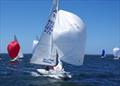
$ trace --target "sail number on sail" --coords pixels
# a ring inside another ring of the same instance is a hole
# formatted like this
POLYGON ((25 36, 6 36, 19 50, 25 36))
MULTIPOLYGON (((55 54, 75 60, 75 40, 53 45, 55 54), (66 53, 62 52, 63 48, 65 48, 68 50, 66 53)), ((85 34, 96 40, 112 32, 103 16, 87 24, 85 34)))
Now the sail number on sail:
POLYGON ((45 32, 49 34, 51 34, 52 30, 53 32, 53 28, 55 21, 54 20, 56 17, 57 10, 56 9, 54 10, 53 11, 51 19, 49 19, 45 27, 44 33, 45 32))
POLYGON ((49 64, 53 63, 54 60, 50 59, 43 59, 43 62, 47 63, 51 63, 49 64))

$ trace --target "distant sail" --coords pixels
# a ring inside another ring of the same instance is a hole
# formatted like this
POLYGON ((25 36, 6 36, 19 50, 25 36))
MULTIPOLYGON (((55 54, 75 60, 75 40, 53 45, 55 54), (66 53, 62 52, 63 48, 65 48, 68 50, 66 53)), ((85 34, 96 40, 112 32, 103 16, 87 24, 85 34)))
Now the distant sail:
POLYGON ((102 51, 101 58, 104 58, 105 56, 105 50, 103 49, 102 51))
POLYGON ((55 43, 63 53, 64 56, 60 59, 68 63, 75 65, 81 65, 83 64, 84 56, 85 45, 86 37, 86 32, 85 25, 81 19, 79 18, 81 17, 79 17, 74 14, 63 10, 59 10, 58 15, 55 22, 55 25, 53 33, 53 38, 55 43))
POLYGON ((33 40, 32 51, 33 53, 34 51, 37 46, 39 42, 39 37, 38 39, 37 35, 35 40, 33 40))
POLYGON ((8 55, 11 56, 9 57, 13 59, 17 57, 18 53, 19 53, 20 47, 19 43, 15 40, 11 42, 10 42, 7 47, 8 55))
POLYGON ((120 58, 120 48, 116 47, 114 48, 113 49, 113 56, 116 58, 120 58))

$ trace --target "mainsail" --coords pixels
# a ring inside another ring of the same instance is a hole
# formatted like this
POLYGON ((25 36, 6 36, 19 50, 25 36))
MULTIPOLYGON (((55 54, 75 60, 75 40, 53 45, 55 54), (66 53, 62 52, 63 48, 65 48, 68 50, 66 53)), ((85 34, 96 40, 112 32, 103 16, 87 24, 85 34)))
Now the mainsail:
POLYGON ((79 65, 83 64, 84 56, 85 45, 86 35, 86 31, 85 26, 83 22, 80 18, 81 17, 79 17, 74 14, 63 10, 59 10, 58 15, 55 22, 55 25, 53 33, 53 39, 55 43, 63 53, 65 55, 60 59, 68 63, 75 65, 79 65))
POLYGON ((44 32, 42 34, 38 44, 35 50, 31 59, 31 63, 45 65, 51 65, 52 66, 56 64, 56 58, 52 57, 53 41, 52 33, 53 31, 54 25, 56 18, 58 10, 58 0, 53 0, 53 8, 47 23, 45 27, 44 32))

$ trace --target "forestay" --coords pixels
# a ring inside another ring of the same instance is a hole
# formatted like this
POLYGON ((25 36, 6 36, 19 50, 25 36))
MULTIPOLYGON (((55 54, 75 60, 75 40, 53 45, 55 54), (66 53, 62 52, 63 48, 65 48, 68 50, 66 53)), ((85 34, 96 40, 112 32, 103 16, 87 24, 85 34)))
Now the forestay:
POLYGON ((63 53, 64 56, 60 59, 68 63, 75 65, 81 65, 83 64, 84 56, 85 45, 86 37, 86 31, 85 26, 83 22, 80 18, 81 17, 79 17, 74 14, 63 10, 59 10, 55 23, 54 31, 53 32, 53 36, 55 44, 56 44, 63 53))

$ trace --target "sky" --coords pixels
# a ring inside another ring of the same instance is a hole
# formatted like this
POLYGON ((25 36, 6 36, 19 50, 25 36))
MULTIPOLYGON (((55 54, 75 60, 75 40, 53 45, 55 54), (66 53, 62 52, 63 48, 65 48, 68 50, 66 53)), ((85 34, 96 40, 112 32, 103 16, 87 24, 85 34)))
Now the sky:
MULTIPOLYGON (((85 54, 100 54, 102 49, 106 49, 105 50, 107 54, 111 54, 114 47, 119 46, 120 48, 120 0, 60 0, 60 9, 62 9, 73 13, 81 17, 81 18, 84 22, 86 26, 87 32, 86 46, 85 50, 85 54)), ((7 51, 7 47, 8 43, 12 41, 14 39, 14 35, 15 33, 21 46, 22 52, 25 53, 31 53, 32 51, 32 42, 38 34, 38 36, 40 36, 43 30, 49 16, 52 5, 52 0, 0 0, 0 53, 6 53, 7 51)))

